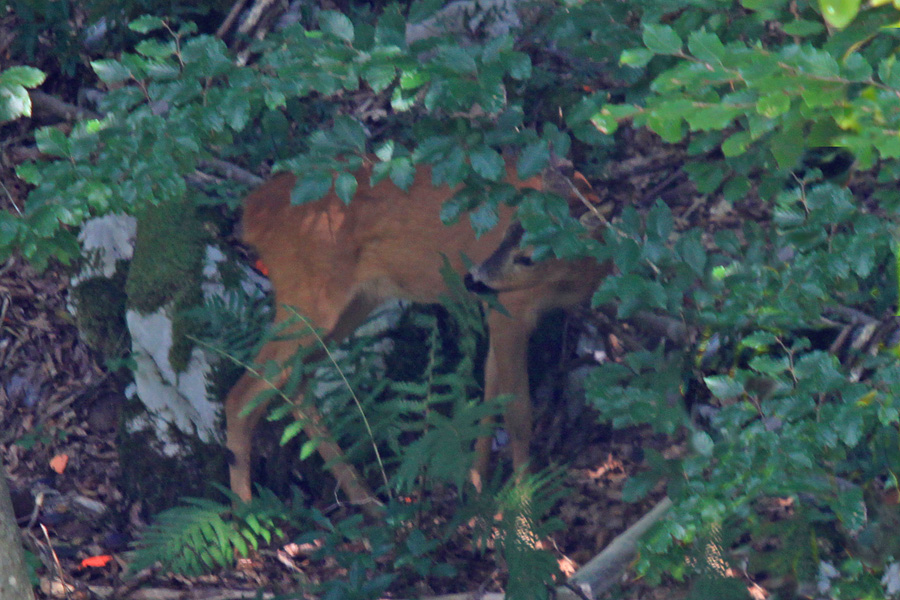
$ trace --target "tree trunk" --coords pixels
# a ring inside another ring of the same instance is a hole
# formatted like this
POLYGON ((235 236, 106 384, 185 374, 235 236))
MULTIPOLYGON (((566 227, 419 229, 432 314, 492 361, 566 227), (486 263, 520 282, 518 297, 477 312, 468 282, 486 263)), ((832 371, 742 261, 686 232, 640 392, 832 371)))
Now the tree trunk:
POLYGON ((0 468, 0 599, 11 599, 34 600, 34 596, 27 572, 23 552, 19 529, 16 522, 4 471, 0 468))

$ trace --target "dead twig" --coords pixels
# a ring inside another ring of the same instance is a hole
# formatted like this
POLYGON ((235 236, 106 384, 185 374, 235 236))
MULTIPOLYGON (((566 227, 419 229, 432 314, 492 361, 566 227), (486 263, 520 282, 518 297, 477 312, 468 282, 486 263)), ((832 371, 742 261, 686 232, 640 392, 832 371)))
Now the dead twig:
POLYGON ((199 161, 199 167, 220 173, 229 179, 252 186, 257 186, 263 183, 264 179, 245 169, 239 166, 224 160, 215 158, 212 158, 199 161))
POLYGON ((233 25, 235 21, 246 4, 246 0, 237 0, 233 5, 225 19, 216 31, 216 37, 221 39, 226 35, 233 25))

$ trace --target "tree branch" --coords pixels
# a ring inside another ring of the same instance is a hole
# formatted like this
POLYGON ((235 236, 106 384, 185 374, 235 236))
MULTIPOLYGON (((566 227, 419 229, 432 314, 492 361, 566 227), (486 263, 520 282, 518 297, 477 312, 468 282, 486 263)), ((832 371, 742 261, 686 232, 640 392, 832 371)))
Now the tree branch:
POLYGON ((29 94, 34 112, 48 114, 69 121, 73 121, 83 119, 98 119, 102 116, 94 112, 63 101, 48 94, 37 90, 29 90, 29 94))

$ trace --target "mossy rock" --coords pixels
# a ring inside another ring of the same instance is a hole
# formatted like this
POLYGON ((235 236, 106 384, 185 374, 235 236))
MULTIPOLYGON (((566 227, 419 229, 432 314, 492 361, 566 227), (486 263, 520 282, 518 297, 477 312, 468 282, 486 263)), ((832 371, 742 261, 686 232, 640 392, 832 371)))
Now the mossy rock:
POLYGON ((202 271, 205 248, 210 236, 199 217, 195 203, 190 198, 179 202, 172 202, 149 208, 139 216, 134 254, 125 288, 129 306, 147 315, 165 306, 170 306, 173 323, 173 346, 170 352, 170 362, 175 371, 184 371, 194 346, 189 337, 198 333, 198 326, 180 314, 186 309, 202 304, 202 271))
POLYGON ((87 345, 108 359, 116 359, 124 357, 130 350, 131 342, 125 318, 126 302, 125 284, 127 275, 127 266, 123 263, 118 266, 116 273, 112 278, 94 277, 83 281, 69 290, 76 308, 76 323, 81 337, 87 345))
POLYGON ((183 451, 176 456, 167 456, 160 451, 158 441, 151 431, 136 431, 120 436, 118 447, 121 463, 128 466, 122 469, 121 482, 124 494, 132 498, 140 498, 149 515, 176 506, 182 497, 203 497, 221 501, 223 497, 220 491, 214 487, 213 482, 227 482, 227 471, 226 454, 219 445, 202 443, 192 436, 183 434, 173 427, 170 434, 183 451))

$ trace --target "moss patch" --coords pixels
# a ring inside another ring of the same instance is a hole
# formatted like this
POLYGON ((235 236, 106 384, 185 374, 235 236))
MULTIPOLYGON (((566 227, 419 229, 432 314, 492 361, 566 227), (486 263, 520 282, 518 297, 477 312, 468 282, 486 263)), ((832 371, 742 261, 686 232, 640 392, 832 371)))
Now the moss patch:
POLYGON ((202 443, 192 436, 183 434, 174 427, 170 428, 170 436, 184 451, 173 457, 166 456, 158 449, 158 441, 153 433, 147 430, 127 432, 124 426, 117 445, 121 464, 123 465, 121 484, 123 492, 130 498, 140 498, 148 514, 155 514, 178 504, 179 499, 188 496, 222 500, 222 494, 211 482, 227 481, 226 455, 219 445, 202 443))
POLYGON ((139 216, 134 254, 125 289, 130 305, 142 313, 151 313, 171 302, 173 326, 173 346, 168 357, 175 371, 184 371, 194 346, 189 337, 198 333, 198 326, 182 315, 185 309, 199 305, 202 301, 201 279, 204 253, 209 237, 197 212, 195 203, 189 198, 179 202, 168 203, 150 208, 139 216))
POLYGON ((126 304, 125 284, 128 270, 124 262, 117 265, 116 273, 112 278, 96 277, 87 279, 69 290, 76 308, 76 324, 82 338, 88 346, 97 351, 105 358, 123 358, 130 350, 130 338, 125 320, 126 304))

